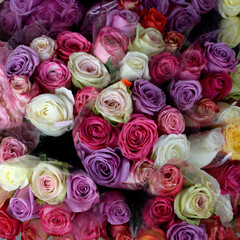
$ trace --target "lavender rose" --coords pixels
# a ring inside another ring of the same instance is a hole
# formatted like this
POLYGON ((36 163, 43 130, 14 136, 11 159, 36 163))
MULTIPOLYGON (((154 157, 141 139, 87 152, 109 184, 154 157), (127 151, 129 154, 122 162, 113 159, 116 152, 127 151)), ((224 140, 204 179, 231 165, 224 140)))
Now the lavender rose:
POLYGON ((65 202, 72 211, 73 212, 81 212, 89 210, 92 206, 93 204, 98 202, 99 200, 99 194, 97 190, 97 187, 91 178, 84 172, 80 170, 78 170, 69 175, 66 181, 67 194, 65 200, 65 202))
POLYGON ((30 0, 32 1, 26 0, 10 0, 10 7, 13 12, 15 12, 16 15, 25 16, 29 15, 34 10, 37 5, 39 5, 42 0, 30 0))
POLYGON ((135 81, 134 82, 134 86, 132 90, 132 97, 134 109, 135 112, 140 113, 147 114, 151 116, 153 116, 155 112, 157 112, 165 106, 166 98, 164 92, 153 84, 147 81, 143 80, 137 80, 135 81))
POLYGON ((162 1, 156 0, 143 0, 143 5, 144 9, 149 10, 152 8, 156 9, 159 12, 164 15, 167 11, 169 6, 169 0, 160 0, 162 1))
POLYGON ((180 111, 184 111, 189 109, 193 107, 196 102, 201 98, 202 88, 200 82, 193 80, 181 80, 176 82, 173 80, 170 87, 170 96, 175 105, 180 111))
POLYGON ((216 3, 216 0, 192 0, 192 4, 196 11, 202 14, 204 14, 208 12, 213 9, 216 3))
POLYGON ((5 66, 5 72, 8 77, 10 77, 14 75, 24 75, 28 77, 30 77, 34 72, 36 67, 40 62, 39 56, 35 50, 27 46, 21 45, 15 49, 13 53, 8 56, 7 62, 5 66))

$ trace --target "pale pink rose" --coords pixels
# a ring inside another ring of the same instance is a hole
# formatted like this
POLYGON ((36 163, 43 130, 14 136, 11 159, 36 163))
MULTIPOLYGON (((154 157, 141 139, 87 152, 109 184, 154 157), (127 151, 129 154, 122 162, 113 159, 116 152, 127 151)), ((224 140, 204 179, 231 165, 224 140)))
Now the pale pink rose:
POLYGON ((3 139, 0 146, 0 163, 1 163, 9 159, 17 157, 24 155, 28 153, 28 150, 26 146, 22 143, 16 139, 12 137, 7 137, 3 139))

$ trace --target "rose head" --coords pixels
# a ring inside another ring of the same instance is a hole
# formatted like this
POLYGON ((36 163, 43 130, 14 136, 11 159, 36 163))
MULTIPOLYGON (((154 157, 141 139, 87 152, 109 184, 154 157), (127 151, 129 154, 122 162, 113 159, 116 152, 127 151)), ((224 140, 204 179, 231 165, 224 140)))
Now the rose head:
POLYGON ((140 5, 140 1, 138 0, 118 0, 118 5, 120 9, 135 9, 140 5))
POLYGON ((165 39, 166 47, 165 51, 170 52, 174 52, 181 46, 182 46, 184 40, 184 36, 181 34, 175 31, 170 31, 166 34, 165 39))
POLYGON ((124 224, 120 225, 111 225, 109 230, 111 235, 113 238, 113 240, 133 240, 130 230, 129 226, 127 224, 124 224))
POLYGON ((169 2, 168 0, 164 0, 159 2, 158 0, 144 0, 143 3, 143 5, 144 9, 149 10, 152 8, 156 9, 158 12, 164 15, 167 11, 169 6, 169 2))
POLYGON ((192 3, 193 7, 197 10, 196 11, 202 14, 204 14, 208 12, 214 8, 216 3, 216 1, 214 0, 193 0, 192 3))
POLYGON ((155 227, 151 227, 153 228, 150 228, 144 231, 143 229, 140 229, 137 234, 136 240, 147 240, 145 239, 154 240, 166 240, 166 235, 163 230, 160 230, 162 229, 155 227))

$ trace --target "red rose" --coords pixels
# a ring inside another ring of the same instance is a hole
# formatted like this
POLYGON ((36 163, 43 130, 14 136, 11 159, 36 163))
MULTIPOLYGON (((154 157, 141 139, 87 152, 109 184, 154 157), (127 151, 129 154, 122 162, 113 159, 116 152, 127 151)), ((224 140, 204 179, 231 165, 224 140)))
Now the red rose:
POLYGON ((158 196, 156 197, 148 200, 144 207, 143 212, 143 219, 147 226, 151 227, 156 225, 160 227, 161 226, 168 228, 174 223, 174 219, 175 215, 173 207, 174 203, 174 199, 173 198, 167 197, 158 196))
POLYGON ((158 30, 164 35, 165 35, 164 27, 167 22, 167 19, 160 13, 156 10, 157 9, 152 8, 148 11, 146 10, 142 10, 140 14, 140 24, 141 24, 143 28, 154 28, 158 30))
POLYGON ((154 227, 146 230, 140 229, 137 234, 136 239, 137 240, 166 240, 166 235, 163 230, 154 227))
POLYGON ((232 80, 230 76, 226 73, 225 72, 221 72, 219 73, 211 73, 206 75, 200 82, 202 86, 202 95, 204 98, 208 98, 215 101, 218 101, 222 99, 227 96, 227 94, 231 91, 232 87, 232 80))
POLYGON ((122 224, 124 225, 111 225, 109 231, 111 235, 113 240, 133 240, 133 238, 132 238, 129 226, 126 224, 122 224))

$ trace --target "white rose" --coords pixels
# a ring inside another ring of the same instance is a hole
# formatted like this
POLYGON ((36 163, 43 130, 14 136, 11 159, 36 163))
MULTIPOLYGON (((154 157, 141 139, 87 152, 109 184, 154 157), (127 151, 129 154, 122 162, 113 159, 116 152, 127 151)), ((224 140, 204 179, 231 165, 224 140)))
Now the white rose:
POLYGON ((198 168, 202 168, 206 166, 210 163, 211 163, 219 151, 221 151, 222 147, 225 143, 224 137, 221 131, 221 128, 217 128, 210 131, 208 131, 198 134, 194 134, 190 136, 189 136, 188 140, 190 141, 191 147, 191 152, 189 157, 186 161, 191 164, 195 167, 198 168))
POLYGON ((190 150, 190 143, 187 139, 187 138, 185 134, 174 135, 176 134, 171 134, 169 135, 163 135, 159 138, 157 143, 154 145, 153 150, 151 157, 152 160, 155 161, 155 167, 159 168, 166 164, 169 160, 176 158, 178 158, 182 160, 186 160, 189 158, 190 150))
MULTIPOLYGON (((230 75, 233 81, 233 83, 235 83, 240 89, 240 64, 238 64, 235 71, 232 73, 230 75)), ((240 57, 239 55, 238 59, 240 57)))
POLYGON ((220 32, 218 36, 218 42, 226 42, 227 45, 231 48, 233 48, 237 46, 240 42, 240 18, 236 17, 229 17, 225 19, 223 19, 221 20, 220 27, 220 32))
POLYGON ((110 76, 108 72, 108 71, 104 65, 99 59, 95 57, 90 54, 83 52, 78 52, 70 55, 68 63, 68 68, 72 75, 72 81, 75 86, 79 88, 87 87, 103 88, 107 86, 110 80, 110 76))
POLYGON ((36 38, 31 42, 30 47, 34 49, 38 54, 41 61, 42 61, 46 60, 50 58, 55 54, 55 50, 57 47, 55 42, 56 41, 51 38, 43 35, 43 36, 36 38))
POLYGON ((129 51, 134 51, 141 52, 145 54, 149 57, 152 57, 162 52, 165 48, 165 42, 162 35, 158 30, 154 28, 150 28, 144 29, 139 23, 136 29, 136 38, 131 42, 130 40, 128 48, 129 51))
POLYGON ((235 107, 236 102, 231 105, 227 103, 223 102, 218 102, 217 105, 219 107, 219 111, 216 115, 218 124, 223 123, 227 123, 235 119, 240 119, 240 107, 236 106, 235 107))
POLYGON ((223 18, 226 18, 228 16, 237 16, 240 12, 240 4, 239 0, 220 0, 218 4, 218 5, 219 12, 223 18))
POLYGON ((138 52, 128 52, 127 54, 122 60, 119 64, 120 69, 119 70, 119 75, 120 79, 126 78, 129 81, 133 81, 137 79, 139 79, 150 80, 148 64, 148 57, 146 54, 138 52))
POLYGON ((26 110, 26 117, 41 131, 47 135, 52 136, 59 136, 72 129, 73 125, 73 112, 74 98, 72 92, 63 87, 59 89, 56 89, 55 94, 42 94, 32 99, 28 104, 26 110))

